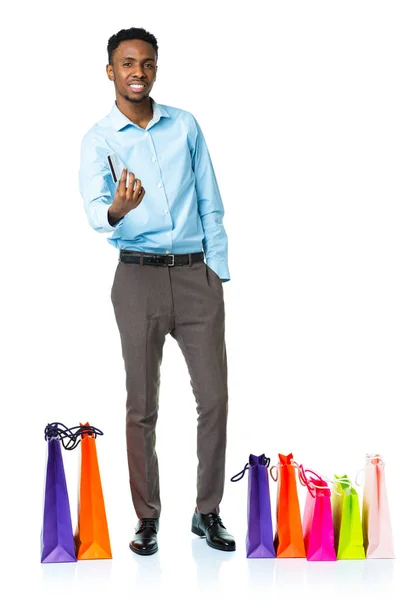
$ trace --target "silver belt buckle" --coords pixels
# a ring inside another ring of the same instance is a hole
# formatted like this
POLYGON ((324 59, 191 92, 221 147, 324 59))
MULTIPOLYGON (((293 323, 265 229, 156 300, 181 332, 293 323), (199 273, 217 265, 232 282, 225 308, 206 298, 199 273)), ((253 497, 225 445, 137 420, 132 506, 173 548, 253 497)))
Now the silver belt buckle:
POLYGON ((175 260, 175 258, 173 254, 168 254, 167 256, 171 258, 172 258, 172 262, 167 264, 167 266, 172 267, 170 266, 174 266, 175 260))

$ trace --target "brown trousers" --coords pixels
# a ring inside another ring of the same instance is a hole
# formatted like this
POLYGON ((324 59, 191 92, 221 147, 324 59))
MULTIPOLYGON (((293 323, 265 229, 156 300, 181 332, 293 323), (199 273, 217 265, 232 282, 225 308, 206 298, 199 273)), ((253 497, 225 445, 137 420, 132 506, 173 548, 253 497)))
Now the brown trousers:
POLYGON ((160 368, 165 337, 168 333, 177 341, 186 361, 197 406, 197 492, 196 505, 201 513, 213 512, 219 514, 219 505, 224 491, 226 436, 228 407, 227 364, 225 341, 225 316, 222 281, 205 262, 196 262, 190 265, 168 267, 118 262, 111 291, 111 298, 120 335, 126 374, 126 434, 129 475, 133 504, 138 518, 158 518, 161 510, 158 462, 155 446, 159 396, 160 368))

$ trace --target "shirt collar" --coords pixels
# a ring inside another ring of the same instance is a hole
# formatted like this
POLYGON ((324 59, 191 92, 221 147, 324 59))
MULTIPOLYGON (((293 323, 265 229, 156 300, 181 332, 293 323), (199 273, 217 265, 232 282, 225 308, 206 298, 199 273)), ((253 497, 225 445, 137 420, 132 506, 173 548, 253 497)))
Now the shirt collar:
MULTIPOLYGON (((112 109, 110 113, 110 117, 112 124, 116 131, 119 131, 123 128, 129 125, 133 125, 137 127, 137 125, 133 122, 121 112, 117 105, 115 99, 112 109)), ((170 117, 169 113, 166 110, 163 106, 159 104, 150 96, 153 108, 153 118, 149 123, 153 125, 159 121, 161 117, 170 117)))

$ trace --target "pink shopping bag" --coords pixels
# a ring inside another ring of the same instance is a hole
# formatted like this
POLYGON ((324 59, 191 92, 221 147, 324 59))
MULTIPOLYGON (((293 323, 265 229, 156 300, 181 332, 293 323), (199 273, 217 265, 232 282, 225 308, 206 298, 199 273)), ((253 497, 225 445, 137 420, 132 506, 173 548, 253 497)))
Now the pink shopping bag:
POLYGON ((305 470, 301 464, 299 474, 301 483, 307 487, 307 494, 303 518, 303 533, 307 560, 316 561, 336 561, 331 503, 331 492, 326 481, 314 472, 310 470, 305 470), (313 474, 315 477, 306 474, 308 473, 313 474))
POLYGON ((379 454, 367 454, 366 458, 364 491, 363 500, 362 521, 364 545, 366 553, 366 558, 394 558, 393 540, 385 477, 384 462, 379 454))

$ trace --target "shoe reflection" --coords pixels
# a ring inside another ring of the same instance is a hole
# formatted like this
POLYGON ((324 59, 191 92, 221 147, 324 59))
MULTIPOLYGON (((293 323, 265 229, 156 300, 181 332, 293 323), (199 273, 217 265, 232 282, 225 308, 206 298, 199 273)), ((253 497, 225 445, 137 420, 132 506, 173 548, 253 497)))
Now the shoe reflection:
POLYGON ((198 585, 201 589, 205 589, 209 588, 213 590, 220 589, 220 571, 223 564, 234 559, 236 552, 227 552, 211 548, 203 537, 199 538, 191 539, 192 556, 196 566, 196 574, 198 585))

